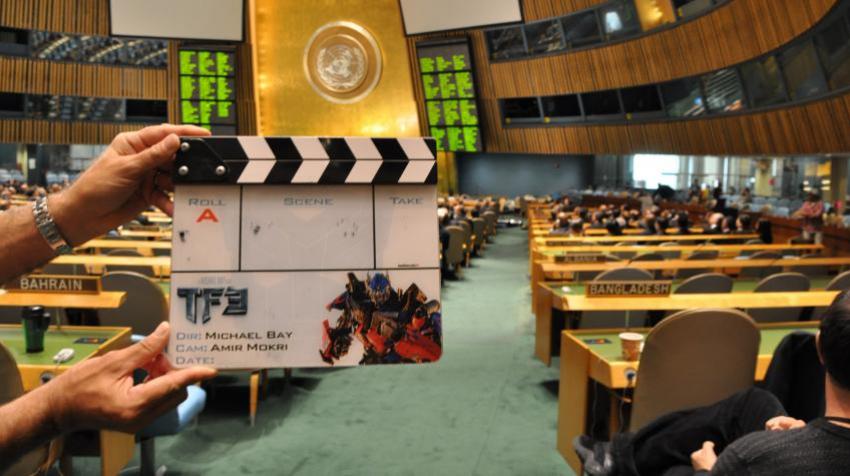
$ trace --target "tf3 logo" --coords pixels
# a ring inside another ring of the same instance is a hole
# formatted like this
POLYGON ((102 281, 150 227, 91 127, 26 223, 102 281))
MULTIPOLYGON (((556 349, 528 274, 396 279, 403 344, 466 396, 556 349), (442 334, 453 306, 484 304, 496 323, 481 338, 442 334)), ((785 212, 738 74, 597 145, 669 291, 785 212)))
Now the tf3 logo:
POLYGON ((177 297, 185 299, 186 319, 193 323, 197 323, 198 317, 198 309, 201 308, 201 322, 206 325, 211 319, 211 311, 212 307, 221 305, 221 297, 226 298, 227 304, 222 315, 235 316, 247 315, 248 305, 248 289, 239 289, 227 287, 225 288, 178 288, 177 293, 177 297), (201 300, 201 306, 197 305, 199 297, 201 300))

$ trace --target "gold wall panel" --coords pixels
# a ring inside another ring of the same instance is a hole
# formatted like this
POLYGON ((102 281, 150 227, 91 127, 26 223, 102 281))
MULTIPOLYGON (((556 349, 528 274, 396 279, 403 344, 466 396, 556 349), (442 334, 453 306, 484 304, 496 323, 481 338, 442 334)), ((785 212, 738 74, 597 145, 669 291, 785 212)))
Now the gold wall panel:
POLYGON ((420 132, 409 59, 398 0, 316 0, 308 2, 297 0, 253 0, 256 71, 256 87, 259 133, 265 135, 349 135, 372 136, 418 136, 420 132), (311 86, 304 72, 303 61, 304 50, 314 32, 325 24, 339 21, 355 22, 368 30, 376 39, 382 52, 383 66, 382 76, 375 89, 361 101, 351 104, 335 104, 321 97, 311 86))

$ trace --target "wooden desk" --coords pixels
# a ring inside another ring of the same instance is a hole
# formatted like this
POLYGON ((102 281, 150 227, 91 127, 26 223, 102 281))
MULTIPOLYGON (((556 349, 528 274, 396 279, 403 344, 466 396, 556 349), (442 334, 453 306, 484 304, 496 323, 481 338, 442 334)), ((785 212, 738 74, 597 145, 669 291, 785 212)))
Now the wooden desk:
POLYGON ((633 235, 611 236, 589 236, 579 237, 559 236, 551 235, 536 238, 537 244, 544 246, 561 243, 590 243, 635 242, 635 243, 644 242, 698 241, 702 242, 707 241, 744 241, 752 239, 758 239, 760 235, 754 234, 726 235, 727 234, 677 235, 633 235))
MULTIPOLYGON (((629 388, 629 383, 625 376, 627 370, 638 370, 638 362, 627 362, 622 360, 620 342, 618 335, 622 330, 589 330, 587 331, 564 331, 561 336, 561 359, 558 401, 557 445, 559 452, 577 474, 581 474, 581 464, 572 447, 573 438, 587 432, 585 425, 589 401, 588 384, 591 380, 613 390, 629 388), (611 343, 595 344, 588 344, 586 340, 607 339, 611 343)), ((810 322, 806 323, 761 325, 761 340, 756 369, 755 381, 763 380, 777 345, 787 334, 799 330, 816 332, 818 323, 810 322)), ((648 329, 637 330, 644 334, 648 333, 648 329)))
POLYGON ((93 239, 77 247, 77 249, 147 249, 172 250, 172 243, 168 241, 128 240, 110 239, 93 239))
POLYGON ((757 309, 792 307, 828 307, 839 291, 822 291, 829 282, 829 278, 812 279, 812 289, 821 289, 805 292, 765 293, 752 293, 759 280, 744 279, 735 281, 732 293, 712 294, 674 294, 664 297, 586 297, 584 293, 584 285, 571 283, 539 283, 538 302, 535 307, 535 355, 548 366, 557 348, 557 336, 563 329, 571 327, 571 322, 558 312, 621 311, 675 311, 689 309, 704 308, 757 309), (561 284, 565 284, 569 291, 565 290, 561 284))
POLYGON ((620 246, 606 245, 572 246, 538 246, 534 251, 539 257, 546 258, 565 255, 571 253, 607 253, 632 252, 640 254, 660 252, 679 252, 685 254, 690 254, 701 251, 716 251, 722 256, 727 255, 738 255, 742 252, 773 251, 781 252, 786 251, 805 253, 815 253, 824 251, 824 245, 808 244, 755 244, 751 245, 737 244, 705 244, 701 245, 679 245, 671 246, 649 245, 620 246))
MULTIPOLYGON (((586 228, 583 233, 587 236, 611 236, 606 228, 586 228)), ((644 229, 632 228, 622 229, 623 235, 639 235, 643 233, 644 229)), ((666 230, 666 234, 671 236, 680 234, 678 228, 670 228, 666 230)), ((690 234, 700 234, 704 231, 702 227, 690 228, 690 234)))
POLYGON ((618 262, 586 263, 535 263, 535 267, 539 267, 546 278, 560 279, 563 275, 586 271, 597 272, 626 267, 648 270, 654 270, 705 269, 730 269, 776 267, 789 268, 811 266, 845 266, 850 265, 850 256, 842 256, 838 257, 829 257, 805 259, 790 258, 774 259, 736 259, 692 260, 636 261, 625 260, 618 262))
POLYGON ((117 292, 104 291, 97 294, 76 294, 54 293, 24 292, 7 291, 0 293, 0 307, 15 307, 42 306, 46 308, 91 309, 117 309, 124 303, 127 293, 123 291, 117 292))
POLYGON ((82 265, 91 267, 124 266, 153 267, 155 274, 159 276, 164 276, 170 274, 171 258, 167 256, 153 257, 119 256, 89 255, 63 255, 55 258, 51 261, 52 263, 63 264, 82 265))
POLYGON ((148 238, 170 240, 172 236, 172 232, 170 230, 164 231, 150 231, 128 230, 120 230, 119 232, 120 236, 124 237, 133 238, 148 238))
MULTIPOLYGON (((24 337, 20 325, 0 325, 0 340, 11 353, 18 365, 25 391, 31 391, 42 384, 42 376, 56 376, 66 371, 77 363, 130 345, 131 329, 120 327, 80 327, 64 326, 60 329, 52 326, 45 335, 45 350, 40 353, 26 353, 24 337), (76 351, 73 359, 61 365, 53 363, 52 358, 61 348, 72 348, 76 351), (81 344, 74 342, 81 337, 95 337, 108 339, 102 344, 81 344)), ((100 432, 101 470, 103 475, 114 476, 132 460, 135 447, 135 435, 105 430, 100 432)))

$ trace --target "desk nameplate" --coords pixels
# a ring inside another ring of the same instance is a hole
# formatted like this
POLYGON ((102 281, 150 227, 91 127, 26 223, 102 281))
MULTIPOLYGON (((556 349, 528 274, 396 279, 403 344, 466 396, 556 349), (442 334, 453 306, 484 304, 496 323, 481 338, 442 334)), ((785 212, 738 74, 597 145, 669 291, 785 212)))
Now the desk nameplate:
POLYGON ((51 293, 64 294, 99 294, 101 291, 101 282, 99 277, 89 276, 55 275, 25 275, 8 282, 5 286, 6 291, 25 292, 51 293))
POLYGON ((607 258, 604 254, 598 253, 581 253, 577 254, 570 254, 555 256, 555 263, 597 263, 606 262, 607 258))
POLYGON ((669 296, 672 291, 672 281, 610 281, 588 282, 585 288, 587 297, 622 297, 629 296, 652 297, 658 297, 669 296))

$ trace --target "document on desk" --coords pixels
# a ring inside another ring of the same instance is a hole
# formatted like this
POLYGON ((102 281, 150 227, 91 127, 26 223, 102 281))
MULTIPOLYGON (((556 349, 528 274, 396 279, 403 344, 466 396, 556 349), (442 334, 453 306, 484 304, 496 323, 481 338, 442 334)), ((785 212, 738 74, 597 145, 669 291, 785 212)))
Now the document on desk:
POLYGON ((175 161, 173 177, 175 185, 172 258, 170 361, 176 366, 207 365, 225 369, 242 368, 319 367, 434 362, 442 353, 438 228, 436 213, 436 165, 434 140, 422 138, 393 138, 239 137, 183 138, 175 161))

